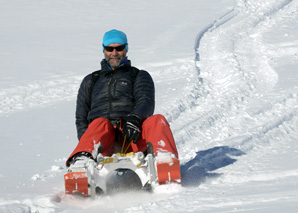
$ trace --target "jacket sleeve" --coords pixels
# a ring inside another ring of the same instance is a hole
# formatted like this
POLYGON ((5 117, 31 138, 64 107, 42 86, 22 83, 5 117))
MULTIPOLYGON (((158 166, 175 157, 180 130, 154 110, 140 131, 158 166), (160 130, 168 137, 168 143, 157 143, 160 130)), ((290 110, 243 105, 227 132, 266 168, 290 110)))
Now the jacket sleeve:
POLYGON ((143 121, 150 116, 153 115, 155 106, 155 92, 154 83, 151 76, 150 75, 147 71, 141 70, 140 70, 135 80, 134 87, 134 94, 136 105, 136 106, 132 113, 135 114, 140 117, 141 121, 143 121))
POLYGON ((75 113, 76 120, 77 136, 79 140, 88 127, 89 123, 88 117, 90 109, 91 109, 91 102, 90 95, 92 82, 92 78, 91 74, 85 77, 82 82, 79 89, 77 97, 76 110, 76 115, 75 113))

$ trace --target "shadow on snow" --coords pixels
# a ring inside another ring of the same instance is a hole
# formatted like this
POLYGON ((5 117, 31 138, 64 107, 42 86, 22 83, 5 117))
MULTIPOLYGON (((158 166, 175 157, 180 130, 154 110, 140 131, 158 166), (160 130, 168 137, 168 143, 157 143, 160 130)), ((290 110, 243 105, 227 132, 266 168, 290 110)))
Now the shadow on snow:
POLYGON ((219 177, 222 173, 218 173, 210 172, 215 170, 226 166, 232 164, 238 160, 231 158, 231 156, 240 156, 246 154, 238 149, 227 147, 229 146, 219 146, 221 147, 216 147, 206 150, 197 152, 197 156, 185 164, 181 166, 181 173, 182 185, 187 187, 188 186, 198 186, 208 178, 214 178, 219 177))

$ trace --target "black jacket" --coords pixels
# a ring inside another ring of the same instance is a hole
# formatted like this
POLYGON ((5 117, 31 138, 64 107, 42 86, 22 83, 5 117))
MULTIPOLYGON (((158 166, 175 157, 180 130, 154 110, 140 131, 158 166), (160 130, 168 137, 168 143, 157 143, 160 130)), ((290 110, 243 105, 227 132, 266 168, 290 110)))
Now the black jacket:
POLYGON ((76 110, 76 123, 78 138, 79 140, 92 120, 102 117, 112 120, 120 120, 120 118, 124 118, 129 114, 134 114, 140 117, 141 122, 153 114, 155 105, 155 92, 153 80, 148 72, 141 70, 138 73, 134 81, 131 72, 131 64, 129 60, 120 66, 115 70, 110 70, 104 59, 101 63, 101 69, 99 73, 99 77, 93 87, 93 93, 92 90, 92 74, 87 75, 83 80, 81 84, 78 92, 76 110))

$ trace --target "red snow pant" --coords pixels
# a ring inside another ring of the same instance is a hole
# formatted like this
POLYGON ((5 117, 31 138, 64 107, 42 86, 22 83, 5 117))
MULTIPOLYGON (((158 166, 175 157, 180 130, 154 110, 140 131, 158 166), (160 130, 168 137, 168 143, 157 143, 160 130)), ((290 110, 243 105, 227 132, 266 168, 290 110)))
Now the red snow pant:
MULTIPOLYGON (((130 152, 146 151, 147 147, 147 143, 151 143, 155 156, 160 152, 163 153, 168 152, 173 153, 178 160, 178 153, 172 133, 169 125, 167 121, 164 116, 160 115, 153 115, 145 120, 142 125, 142 133, 140 138, 136 144, 132 143, 127 151, 130 152)), ((69 166, 69 162, 72 157, 76 154, 80 152, 89 152, 95 159, 94 153, 98 153, 94 150, 98 148, 97 144, 100 142, 103 146, 101 154, 105 156, 111 156, 114 152, 114 146, 116 146, 115 135, 115 128, 108 119, 104 118, 97 118, 91 122, 86 131, 82 136, 77 146, 68 159, 65 165, 69 166)), ((119 146, 122 146, 123 141, 121 141, 119 146)), ((128 143, 125 143, 126 147, 128 146, 128 143)))

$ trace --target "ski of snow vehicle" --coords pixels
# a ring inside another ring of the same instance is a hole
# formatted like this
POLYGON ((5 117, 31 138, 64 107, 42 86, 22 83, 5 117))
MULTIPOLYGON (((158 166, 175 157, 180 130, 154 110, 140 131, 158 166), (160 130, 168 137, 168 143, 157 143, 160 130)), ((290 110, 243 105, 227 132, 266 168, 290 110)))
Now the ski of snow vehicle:
POLYGON ((157 185, 172 183, 176 183, 180 184, 181 180, 179 160, 172 153, 158 153, 157 157, 152 154, 148 154, 145 156, 143 152, 131 153, 124 154, 116 153, 109 157, 99 154, 97 157, 97 162, 91 159, 85 164, 80 164, 78 165, 74 164, 69 167, 68 173, 64 175, 65 185, 65 194, 78 194, 93 197, 104 194, 111 194, 128 191, 137 190, 151 191, 157 185))

